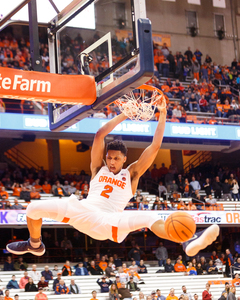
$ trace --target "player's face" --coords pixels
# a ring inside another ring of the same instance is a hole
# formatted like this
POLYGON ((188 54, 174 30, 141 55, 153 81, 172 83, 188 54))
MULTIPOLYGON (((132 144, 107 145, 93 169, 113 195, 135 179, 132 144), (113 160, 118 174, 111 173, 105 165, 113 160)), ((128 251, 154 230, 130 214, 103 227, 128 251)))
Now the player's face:
POLYGON ((119 173, 121 170, 123 166, 123 165, 126 161, 126 157, 121 151, 117 150, 108 150, 106 157, 106 160, 107 166, 110 172, 112 172, 115 174, 119 173))

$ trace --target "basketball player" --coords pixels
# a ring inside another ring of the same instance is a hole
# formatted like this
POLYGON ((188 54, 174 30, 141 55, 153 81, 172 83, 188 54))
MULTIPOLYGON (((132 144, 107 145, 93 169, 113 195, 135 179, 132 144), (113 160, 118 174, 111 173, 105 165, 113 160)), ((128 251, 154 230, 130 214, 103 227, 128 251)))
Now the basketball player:
MULTIPOLYGON (((89 193, 87 198, 80 201, 73 195, 69 198, 53 200, 36 201, 29 204, 27 208, 27 221, 30 237, 28 241, 18 242, 12 243, 7 245, 7 250, 12 253, 18 255, 22 255, 28 252, 38 256, 44 255, 45 247, 41 240, 41 232, 42 218, 49 218, 69 224, 78 230, 98 240, 104 240, 109 239, 120 244, 130 232, 146 227, 153 231, 158 237, 166 239, 172 240, 165 231, 164 226, 164 221, 159 219, 158 212, 140 211, 124 211, 125 206, 135 193, 138 185, 139 179, 153 163, 155 159, 162 142, 165 127, 166 117, 166 105, 165 100, 159 100, 158 107, 160 115, 157 127, 151 144, 144 151, 138 160, 130 165, 126 170, 122 168, 127 159, 127 149, 123 142, 118 140, 108 143, 106 151, 106 162, 103 160, 105 148, 104 138, 119 124, 127 118, 124 114, 118 115, 98 130, 94 139, 91 152, 91 172, 92 174, 89 193)), ((199 250, 204 248, 215 240, 219 233, 219 226, 213 225, 199 234, 195 234, 193 238, 184 245, 186 253, 190 256, 197 254, 199 250)))

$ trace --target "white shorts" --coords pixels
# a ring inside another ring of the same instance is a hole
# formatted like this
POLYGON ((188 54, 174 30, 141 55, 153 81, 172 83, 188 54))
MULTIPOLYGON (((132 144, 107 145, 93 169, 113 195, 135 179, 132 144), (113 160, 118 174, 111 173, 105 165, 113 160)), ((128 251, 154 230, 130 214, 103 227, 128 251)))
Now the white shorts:
POLYGON ((134 211, 112 212, 106 212, 91 205, 85 203, 88 201, 79 201, 74 194, 67 198, 32 202, 27 209, 27 215, 29 218, 37 220, 41 218, 50 218, 60 222, 63 222, 69 224, 79 231, 88 235, 97 240, 104 240, 109 239, 118 243, 122 242, 131 231, 137 230, 146 227, 151 228, 152 224, 159 218, 157 211, 134 211))

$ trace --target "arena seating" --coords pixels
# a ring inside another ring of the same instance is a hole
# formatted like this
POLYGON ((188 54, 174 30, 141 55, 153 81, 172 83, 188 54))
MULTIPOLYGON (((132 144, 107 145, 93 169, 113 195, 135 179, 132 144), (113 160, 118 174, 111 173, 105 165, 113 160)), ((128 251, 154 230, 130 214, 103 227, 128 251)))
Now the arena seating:
MULTIPOLYGON (((207 282, 212 281, 220 282, 224 279, 222 274, 214 275, 184 276, 184 273, 155 273, 160 268, 147 265, 148 269, 148 274, 141 274, 141 278, 144 280, 145 284, 139 284, 138 286, 145 295, 150 295, 153 290, 160 289, 163 296, 167 296, 171 288, 175 288, 175 295, 179 297, 182 292, 182 285, 186 285, 187 292, 193 294, 197 293, 200 298, 207 282)), ((75 283, 78 284, 81 289, 81 295, 54 295, 52 288, 52 279, 49 283, 50 291, 44 292, 48 295, 48 299, 77 299, 88 300, 92 297, 91 293, 93 289, 98 292, 97 299, 102 300, 108 300, 108 293, 101 293, 98 285, 96 282, 100 276, 69 276, 67 277, 62 277, 65 281, 65 283, 68 287, 71 279, 75 279, 75 283)), ((23 290, 17 289, 19 290, 10 290, 10 297, 13 297, 16 293, 20 295, 20 300, 32 300, 37 292, 26 292, 23 290)), ((220 284, 212 284, 210 290, 215 299, 218 299, 224 289, 224 283, 220 284)), ((14 272, 0 272, 1 283, 1 287, 6 286, 14 272)), ((18 271, 14 271, 18 283, 24 272, 18 271)), ((37 270, 44 270, 44 265, 39 264, 37 270)), ((138 296, 138 292, 132 292, 133 296, 138 296)), ((49 267, 52 269, 53 267, 50 263, 49 267)))

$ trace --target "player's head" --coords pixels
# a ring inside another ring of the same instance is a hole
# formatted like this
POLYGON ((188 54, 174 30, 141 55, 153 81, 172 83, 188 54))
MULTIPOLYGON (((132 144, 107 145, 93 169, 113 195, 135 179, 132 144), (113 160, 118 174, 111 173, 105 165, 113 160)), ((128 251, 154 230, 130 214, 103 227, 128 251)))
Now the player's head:
POLYGON ((108 169, 115 174, 117 174, 122 169, 123 165, 126 161, 127 157, 126 158, 127 152, 127 148, 125 144, 120 140, 115 140, 107 144, 106 155, 106 161, 108 169))

